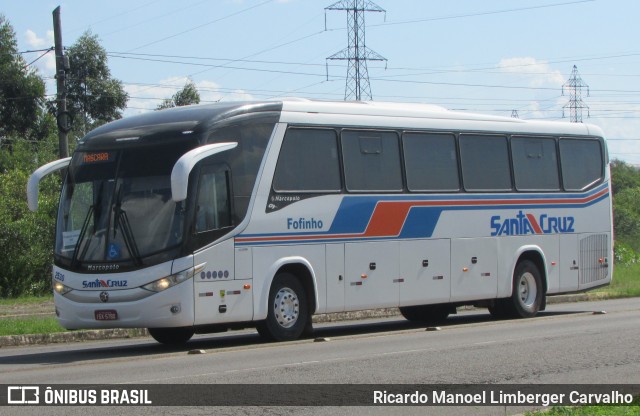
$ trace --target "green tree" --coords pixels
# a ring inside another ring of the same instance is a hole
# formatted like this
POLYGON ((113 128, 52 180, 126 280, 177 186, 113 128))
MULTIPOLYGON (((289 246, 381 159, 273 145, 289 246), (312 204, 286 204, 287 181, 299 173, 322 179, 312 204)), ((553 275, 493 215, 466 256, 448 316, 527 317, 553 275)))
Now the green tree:
POLYGON ((112 78, 108 64, 106 51, 100 44, 97 35, 93 35, 89 32, 85 32, 68 50, 66 54, 69 58, 70 68, 67 72, 68 109, 74 121, 74 131, 83 134, 100 125, 123 117, 121 112, 126 106, 128 95, 124 90, 122 81, 112 78))
POLYGON ((630 188, 640 187, 640 171, 639 169, 620 160, 615 159, 611 163, 612 190, 614 195, 625 189, 630 188))
POLYGON ((16 139, 13 144, 11 153, 5 150, 1 152, 3 170, 0 174, 0 254, 0 297, 14 297, 25 295, 41 294, 50 290, 51 274, 51 265, 53 258, 53 246, 55 227, 55 218, 61 181, 59 175, 50 175, 40 185, 39 208, 37 212, 30 212, 27 207, 25 188, 29 175, 38 166, 56 158, 57 150, 57 136, 53 132, 49 137, 36 143, 21 139, 16 139))
POLYGON ((614 228, 616 241, 617 244, 621 243, 637 252, 640 251, 640 203, 640 170, 620 160, 614 160, 611 164, 611 177, 613 196, 614 228))
POLYGON ((45 89, 45 85, 42 79, 33 68, 29 67, 26 61, 18 54, 17 43, 14 29, 7 20, 4 15, 0 14, 0 138, 13 135, 20 137, 40 140, 49 128, 45 125, 49 122, 43 109, 45 89))
POLYGON ((159 110, 163 109, 196 104, 200 104, 200 96, 195 85, 192 80, 188 80, 184 87, 179 91, 175 93, 172 97, 164 100, 156 109, 159 110))

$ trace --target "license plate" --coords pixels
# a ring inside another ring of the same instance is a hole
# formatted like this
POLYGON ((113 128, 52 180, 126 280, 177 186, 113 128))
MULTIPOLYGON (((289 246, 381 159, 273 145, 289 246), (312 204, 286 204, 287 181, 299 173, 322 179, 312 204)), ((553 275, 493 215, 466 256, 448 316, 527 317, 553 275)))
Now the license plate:
POLYGON ((95 312, 95 319, 99 321, 107 321, 116 320, 118 319, 117 312, 116 310, 98 310, 96 311, 95 312))

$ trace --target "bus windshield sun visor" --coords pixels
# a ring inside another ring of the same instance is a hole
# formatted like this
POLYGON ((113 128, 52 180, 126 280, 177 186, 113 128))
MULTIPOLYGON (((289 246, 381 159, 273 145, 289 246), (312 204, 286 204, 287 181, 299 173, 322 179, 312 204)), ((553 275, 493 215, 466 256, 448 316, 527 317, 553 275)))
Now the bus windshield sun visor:
POLYGON ((171 185, 172 199, 176 202, 185 200, 187 196, 188 182, 189 175, 196 163, 203 159, 221 152, 235 148, 239 144, 236 142, 225 142, 206 145, 199 147, 188 152, 178 159, 172 170, 171 177, 171 185))
POLYGON ((29 178, 27 186, 27 192, 28 206, 31 211, 37 211, 38 207, 39 183, 44 177, 56 171, 66 168, 70 163, 71 157, 65 158, 53 161, 37 169, 29 178))

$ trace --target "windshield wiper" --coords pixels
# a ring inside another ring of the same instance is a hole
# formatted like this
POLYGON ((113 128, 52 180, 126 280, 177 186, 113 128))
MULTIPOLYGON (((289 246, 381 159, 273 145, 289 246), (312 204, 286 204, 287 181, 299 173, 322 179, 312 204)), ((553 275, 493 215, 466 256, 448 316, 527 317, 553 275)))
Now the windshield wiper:
POLYGON ((76 245, 71 261, 71 267, 73 268, 77 265, 78 261, 84 259, 84 258, 89 247, 90 243, 85 244, 80 255, 78 255, 79 250, 86 236, 86 233, 93 214, 94 218, 94 232, 95 234, 98 218, 102 210, 101 202, 104 185, 104 182, 101 182, 98 190, 97 197, 93 205, 90 206, 87 213, 77 240, 76 245))
POLYGON ((117 229, 120 227, 126 247, 137 265, 142 265, 142 261, 132 230, 126 211, 122 209, 121 195, 122 193, 122 184, 118 189, 116 201, 114 208, 114 238, 115 238, 117 229))
MULTIPOLYGON (((71 268, 73 269, 77 265, 78 259, 78 253, 83 241, 90 222, 90 220, 95 210, 94 205, 91 205, 88 210, 87 214, 85 218, 80 232, 77 240, 76 245, 71 261, 71 268)), ((88 248, 89 244, 85 244, 80 258, 84 258, 84 254, 85 255, 88 248)))

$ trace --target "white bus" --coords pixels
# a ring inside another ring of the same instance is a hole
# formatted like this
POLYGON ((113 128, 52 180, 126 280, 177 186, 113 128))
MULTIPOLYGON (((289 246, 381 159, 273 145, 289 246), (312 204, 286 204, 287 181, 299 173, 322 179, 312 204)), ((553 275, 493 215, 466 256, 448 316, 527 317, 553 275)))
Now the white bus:
POLYGON ((584 291, 609 284, 612 276, 612 216, 608 154, 601 129, 587 124, 541 122, 455 112, 429 105, 367 102, 324 102, 294 99, 277 102, 222 103, 157 111, 112 122, 89 133, 79 143, 72 157, 47 164, 34 172, 27 187, 30 207, 37 210, 38 183, 45 174, 67 167, 59 205, 52 276, 56 314, 61 325, 67 329, 130 327, 147 328, 158 342, 179 344, 188 341, 194 334, 254 325, 263 337, 290 341, 310 332, 311 315, 397 306, 407 319, 422 321, 443 319, 461 305, 485 306, 495 316, 532 317, 545 308, 547 295, 584 291))

